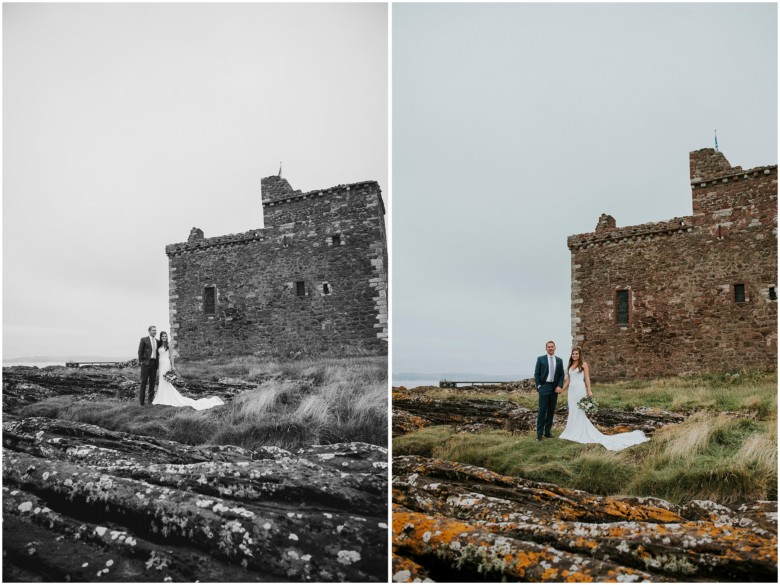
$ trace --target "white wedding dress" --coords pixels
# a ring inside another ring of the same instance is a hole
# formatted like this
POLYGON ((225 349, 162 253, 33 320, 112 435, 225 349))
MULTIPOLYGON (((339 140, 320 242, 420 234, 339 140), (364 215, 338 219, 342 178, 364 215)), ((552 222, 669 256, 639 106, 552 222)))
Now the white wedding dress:
POLYGON ((592 424, 583 410, 577 405, 578 401, 587 395, 587 391, 583 373, 574 368, 569 371, 570 381, 568 389, 568 416, 566 426, 559 438, 580 443, 599 443, 609 450, 618 451, 650 440, 642 431, 638 430, 630 432, 611 435, 604 435, 592 424))
POLYGON ((204 410, 221 405, 225 403, 218 397, 201 398, 197 400, 183 396, 177 391, 175 387, 166 380, 164 376, 171 368, 170 352, 163 347, 160 347, 158 355, 158 383, 155 395, 152 404, 157 405, 168 405, 178 407, 189 406, 197 410, 204 410))

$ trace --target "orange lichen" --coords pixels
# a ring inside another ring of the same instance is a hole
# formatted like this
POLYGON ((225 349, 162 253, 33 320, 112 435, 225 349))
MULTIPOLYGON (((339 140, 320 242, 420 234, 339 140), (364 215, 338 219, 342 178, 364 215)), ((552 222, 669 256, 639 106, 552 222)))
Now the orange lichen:
POLYGON ((553 568, 545 569, 541 576, 541 581, 554 581, 557 579, 559 571, 553 568))
POLYGON ((467 580, 477 575, 510 580, 584 582, 598 581, 655 580, 660 577, 706 578, 729 575, 738 580, 747 565, 761 575, 777 572, 777 529, 762 519, 776 511, 776 504, 752 515, 722 507, 707 515, 707 503, 681 507, 654 498, 602 497, 579 491, 496 474, 485 469, 453 462, 404 456, 398 467, 405 473, 399 476, 397 499, 420 511, 402 510, 405 516, 394 517, 394 545, 413 556, 419 551, 435 555, 467 580), (645 568, 653 573, 627 568, 624 564, 645 568))
POLYGON ((564 582, 578 583, 589 582, 594 582, 594 578, 587 574, 580 572, 571 572, 565 577, 564 582))

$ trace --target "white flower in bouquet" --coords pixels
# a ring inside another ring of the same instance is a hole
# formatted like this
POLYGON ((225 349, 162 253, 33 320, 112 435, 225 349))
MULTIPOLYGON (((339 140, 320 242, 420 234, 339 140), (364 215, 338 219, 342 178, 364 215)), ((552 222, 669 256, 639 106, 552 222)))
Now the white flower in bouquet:
POLYGON ((186 388, 186 383, 177 372, 173 368, 167 372, 163 376, 166 381, 176 388, 181 390, 186 388))
POLYGON ((598 404, 592 397, 586 396, 578 401, 577 406, 582 410, 588 415, 595 414, 598 410, 598 404))

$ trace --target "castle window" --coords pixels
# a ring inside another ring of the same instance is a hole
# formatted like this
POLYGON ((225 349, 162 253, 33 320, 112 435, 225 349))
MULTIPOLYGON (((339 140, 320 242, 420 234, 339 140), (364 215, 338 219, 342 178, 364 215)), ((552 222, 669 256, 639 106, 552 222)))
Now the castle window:
POLYGON ((306 295, 305 286, 305 282, 303 281, 297 281, 296 284, 296 296, 301 297, 307 296, 306 295))
POLYGON ((739 303, 743 303, 746 301, 745 292, 745 284, 734 284, 733 288, 734 292, 734 302, 739 303))
POLYGON ((328 295, 332 292, 328 283, 323 283, 323 293, 324 295, 328 295))
POLYGON ((630 310, 630 290, 615 290, 615 299, 614 299, 616 310, 616 323, 621 324, 629 324, 631 315, 630 310))
POLYGON ((336 235, 332 236, 332 245, 335 246, 340 246, 341 242, 341 236, 339 235, 336 235))
POLYGON ((775 301, 773 300, 777 300, 777 298, 776 287, 772 286, 773 287, 769 287, 769 299, 775 301))
POLYGON ((203 299, 204 313, 207 314, 215 314, 216 310, 216 287, 212 286, 204 287, 203 299))

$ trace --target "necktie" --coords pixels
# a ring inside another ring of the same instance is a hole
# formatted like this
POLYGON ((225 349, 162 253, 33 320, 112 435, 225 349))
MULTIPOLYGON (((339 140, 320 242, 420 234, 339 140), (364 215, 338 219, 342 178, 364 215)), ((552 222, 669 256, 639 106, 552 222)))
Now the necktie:
POLYGON ((549 356, 549 372, 548 381, 552 382, 553 380, 554 382, 554 372, 555 370, 554 365, 553 356, 549 356))

